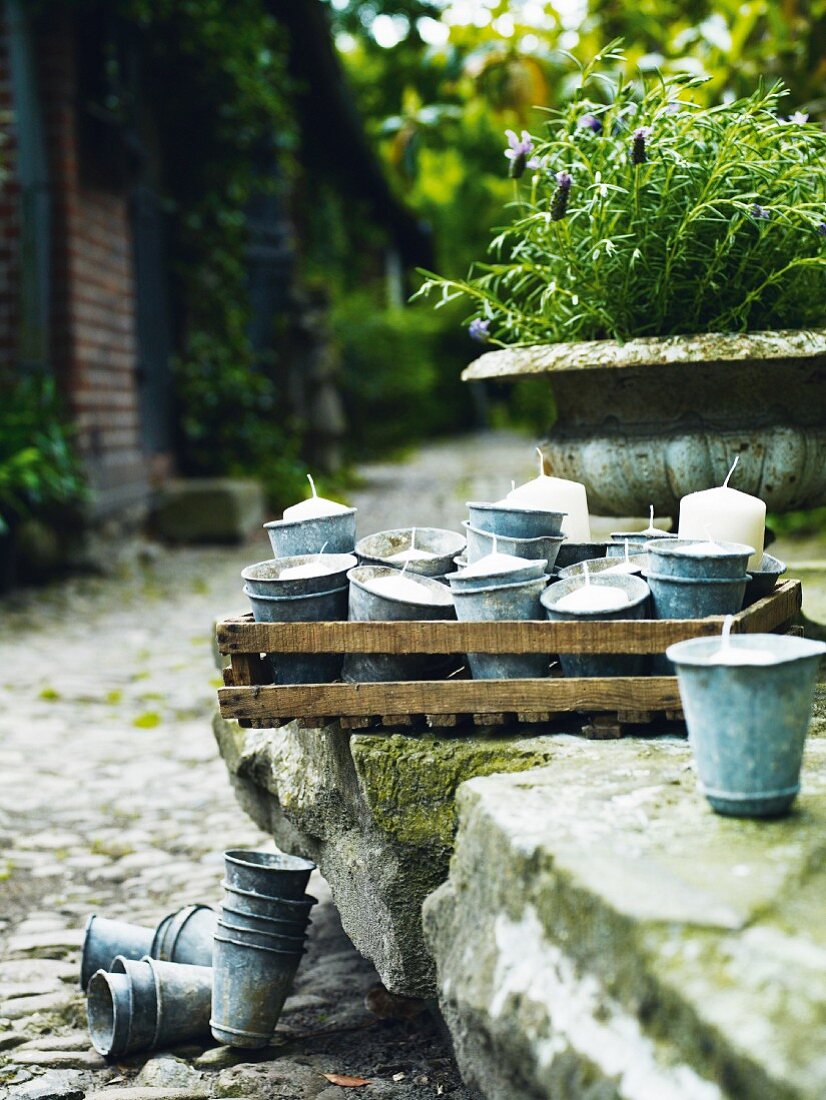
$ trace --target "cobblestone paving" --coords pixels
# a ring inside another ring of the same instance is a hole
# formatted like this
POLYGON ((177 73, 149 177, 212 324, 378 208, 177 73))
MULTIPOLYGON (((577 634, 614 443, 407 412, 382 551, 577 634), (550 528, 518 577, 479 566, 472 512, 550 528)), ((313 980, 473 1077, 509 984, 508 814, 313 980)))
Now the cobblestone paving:
MULTIPOLYGON (((85 917, 92 911, 149 925, 182 904, 219 898, 223 848, 268 844, 236 805, 209 733, 217 679, 211 652, 212 619, 241 606, 238 573, 244 564, 267 556, 263 536, 248 547, 216 550, 121 547, 112 557, 109 577, 80 578, 43 590, 18 593, 0 604, 0 1097, 69 1100, 86 1096, 124 1100, 221 1096, 332 1100, 350 1092, 327 1082, 322 1073, 362 1074, 374 1082, 357 1093, 368 1097, 467 1097, 441 1034, 426 1014, 411 1020, 379 1020, 364 1007, 364 992, 377 978, 344 937, 322 880, 310 886, 324 903, 316 910, 309 951, 279 1027, 277 1048, 261 1058, 237 1058, 226 1048, 206 1045, 108 1063, 91 1050, 86 1032, 84 999, 77 987, 78 954, 85 917)), ((513 437, 498 435, 433 445, 403 464, 365 467, 363 487, 354 495, 362 532, 412 523, 455 527, 470 496, 496 498, 508 490, 510 478, 531 475, 530 445, 513 437)))

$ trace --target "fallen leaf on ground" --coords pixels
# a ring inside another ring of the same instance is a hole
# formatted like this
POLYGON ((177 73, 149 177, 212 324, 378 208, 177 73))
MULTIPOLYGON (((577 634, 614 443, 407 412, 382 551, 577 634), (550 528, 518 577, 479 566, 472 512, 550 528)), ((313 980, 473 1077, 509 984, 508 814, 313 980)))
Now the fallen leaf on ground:
POLYGON ((329 1074, 325 1073, 321 1075, 331 1083, 338 1086, 346 1088, 353 1088, 365 1086, 371 1084, 369 1080, 362 1077, 337 1074, 329 1074))

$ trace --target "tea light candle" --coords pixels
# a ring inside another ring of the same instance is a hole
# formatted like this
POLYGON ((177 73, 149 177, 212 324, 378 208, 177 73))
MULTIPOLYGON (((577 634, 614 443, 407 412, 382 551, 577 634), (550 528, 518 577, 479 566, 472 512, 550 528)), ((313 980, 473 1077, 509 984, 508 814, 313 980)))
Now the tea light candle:
POLYGON ((325 498, 318 497, 314 481, 309 473, 307 477, 312 491, 312 496, 301 502, 285 509, 283 513, 283 521, 293 521, 328 516, 350 511, 351 509, 346 506, 325 498))
POLYGON ((720 648, 707 658, 709 663, 731 666, 763 666, 777 663, 777 659, 771 651, 764 649, 748 649, 731 646, 731 630, 734 617, 728 614, 725 618, 722 632, 720 648))
POLYGON ((623 589, 610 585, 586 585, 560 598, 555 605, 556 609, 561 611, 582 612, 602 612, 616 610, 628 604, 628 597, 623 589))
POLYGON ((400 599, 420 603, 435 603, 434 593, 422 584, 410 579, 401 572, 394 576, 389 575, 372 578, 364 582, 364 587, 381 596, 393 599, 400 599))
POLYGON ((496 547, 496 536, 493 535, 493 551, 479 559, 462 570, 460 574, 462 578, 469 577, 486 576, 519 570, 537 563, 533 560, 524 558, 514 555, 499 553, 496 547))
POLYGON ((411 533, 411 543, 409 548, 392 555, 386 559, 387 561, 405 563, 418 560, 431 560, 437 556, 436 554, 425 550, 419 549, 415 546, 416 536, 416 529, 414 526, 411 533))
POLYGON ((567 513, 562 523, 561 532, 572 542, 591 542, 591 533, 586 490, 582 483, 550 476, 544 473, 544 456, 538 447, 539 461, 539 476, 511 490, 501 503, 538 510, 567 513))
POLYGON ((754 552, 749 559, 747 569, 757 569, 763 556, 766 512, 766 504, 758 498, 731 488, 728 483, 739 461, 738 454, 722 486, 689 494, 681 499, 678 534, 680 538, 698 538, 709 533, 716 539, 744 544, 754 548, 754 552))

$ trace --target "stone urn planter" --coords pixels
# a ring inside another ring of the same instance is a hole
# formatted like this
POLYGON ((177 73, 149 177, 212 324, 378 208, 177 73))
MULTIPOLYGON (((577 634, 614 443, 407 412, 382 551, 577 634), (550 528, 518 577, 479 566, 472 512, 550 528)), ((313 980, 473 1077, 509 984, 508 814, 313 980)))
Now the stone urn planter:
POLYGON ((646 514, 651 503, 658 513, 676 516, 683 494, 722 483, 736 453, 740 458, 734 487, 763 499, 770 511, 783 512, 826 504, 826 329, 816 330, 637 338, 622 344, 612 340, 516 347, 488 352, 470 364, 463 373, 464 381, 511 381, 547 374, 555 397, 557 416, 544 450, 550 473, 585 483, 592 512, 607 515, 646 514))

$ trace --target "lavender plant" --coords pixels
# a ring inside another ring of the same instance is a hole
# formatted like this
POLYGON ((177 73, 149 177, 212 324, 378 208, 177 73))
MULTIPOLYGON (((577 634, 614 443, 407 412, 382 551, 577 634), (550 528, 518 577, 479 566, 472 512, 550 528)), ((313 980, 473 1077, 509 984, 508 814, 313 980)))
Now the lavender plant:
POLYGON ((748 98, 703 109, 690 101, 691 90, 703 80, 686 74, 645 83, 627 82, 618 74, 619 43, 613 43, 590 64, 581 66, 572 100, 564 109, 550 109, 546 138, 508 132, 509 174, 517 179, 512 224, 498 231, 491 244, 492 260, 476 264, 465 281, 426 273, 419 295, 440 294, 437 307, 458 298, 471 302, 470 335, 479 341, 503 345, 723 331, 731 332, 804 327, 826 320, 826 133, 798 112, 785 119, 780 113, 783 86, 757 90, 748 98))

